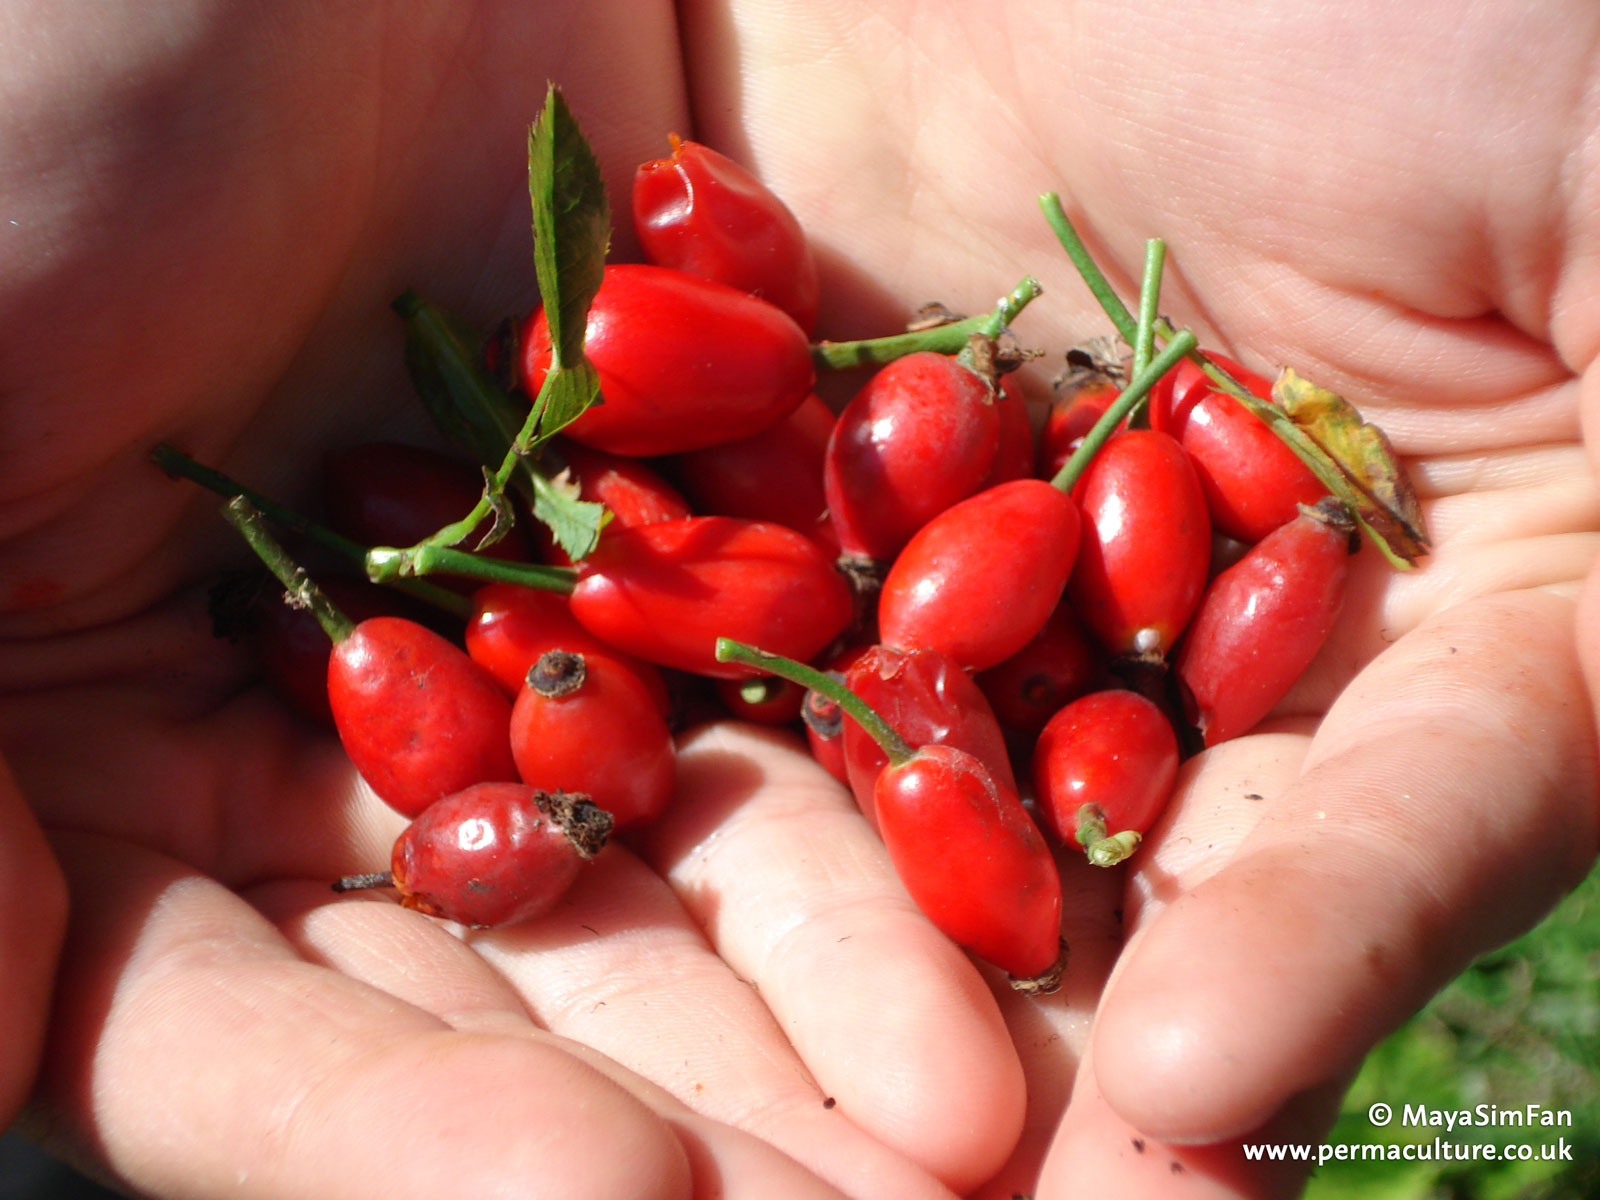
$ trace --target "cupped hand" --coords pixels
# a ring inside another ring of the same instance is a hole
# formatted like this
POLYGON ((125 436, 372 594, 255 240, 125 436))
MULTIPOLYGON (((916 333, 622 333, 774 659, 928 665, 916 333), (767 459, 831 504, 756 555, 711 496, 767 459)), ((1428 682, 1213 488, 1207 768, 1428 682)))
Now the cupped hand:
POLYGON ((982 12, 954 5, 876 4, 778 20, 767 7, 687 6, 700 135, 748 159, 793 203, 825 253, 825 293, 855 297, 822 332, 837 337, 929 298, 976 312, 1027 269, 1047 290, 1017 324, 1024 342, 1057 348, 1108 330, 1039 219, 1036 196, 1055 189, 1127 298, 1136 293, 1146 237, 1169 243, 1165 312, 1259 371, 1285 364, 1352 399, 1408 457, 1436 544, 1421 570, 1399 575, 1363 550, 1338 631, 1307 678, 1261 732, 1201 755, 1186 767, 1175 806, 1116 884, 1067 868, 1073 971, 1063 999, 1005 1005, 1030 1073, 1029 1131, 1014 1161, 983 1195, 1030 1191, 1050 1195, 1276 1195, 1296 1191, 1304 1172, 1247 1165, 1240 1141, 1318 1141, 1361 1054, 1477 953, 1524 929, 1589 867, 1597 841, 1594 720, 1583 682, 1597 617, 1576 607, 1595 556, 1600 512, 1581 424, 1600 398, 1596 154, 1591 113, 1600 22, 1590 6, 1306 4, 1277 9, 1223 0, 1180 9, 1153 3, 1014 4, 982 12), (1541 64, 1537 85, 1505 53, 1514 44, 1541 64))
POLYGON ((164 477, 145 456, 165 439, 293 504, 308 494, 324 447, 424 430, 405 378, 390 299, 407 285, 485 327, 533 302, 524 139, 550 79, 561 82, 598 151, 620 212, 634 164, 663 152, 669 130, 691 130, 671 4, 228 5, 101 6, 93 21, 53 22, 24 2, 3 5, 0 188, 0 405, 7 434, 0 456, 0 744, 17 781, 0 780, 0 942, 10 967, 0 1097, 9 1118, 33 1068, 67 876, 73 905, 28 1128, 123 1188, 163 1196, 733 1195, 946 1197, 989 1176, 1010 1150, 1024 1112, 1020 1063, 983 979, 914 911, 847 797, 789 740, 712 727, 685 741, 678 802, 649 840, 609 849, 562 908, 534 925, 469 936, 371 897, 334 898, 330 879, 383 866, 401 822, 359 785, 337 745, 268 698, 241 650, 209 636, 203 597, 219 568, 242 558, 211 497, 164 477), (52 839, 47 854, 23 799, 52 839))
POLYGON ((22 792, 52 834, 75 903, 34 1119, 101 1169, 161 1194, 465 1194, 494 1186, 586 1195, 684 1195, 717 1179, 730 1194, 864 1194, 1276 1194, 1297 1184, 1246 1168, 1235 1143, 1262 1129, 1314 1141, 1362 1050, 1475 953, 1533 920, 1589 863, 1596 839, 1593 721, 1575 660, 1576 599, 1600 522, 1578 426, 1596 347, 1593 148, 1583 141, 1596 18, 1580 3, 1450 10, 1304 5, 1281 15, 1222 0, 1200 12, 1150 4, 676 5, 605 5, 409 5, 404 14, 293 4, 246 12, 198 1, 40 33, 25 4, 9 5, 0 308, 3 319, 0 604, 7 643, 0 737, 22 792), (521 140, 549 77, 562 83, 607 168, 614 201, 669 128, 690 132, 751 164, 792 203, 823 256, 827 337, 887 331, 924 299, 978 311, 1028 271, 1048 289, 1018 326, 1025 340, 1063 345, 1103 330, 1037 213, 1035 196, 1054 189, 1127 292, 1149 235, 1172 247, 1165 309, 1253 367, 1287 363, 1354 400, 1411 459, 1437 545, 1424 570, 1397 577, 1364 551, 1336 639, 1269 729, 1201 756, 1125 879, 1067 864, 1072 974, 1059 1000, 994 1002, 980 977, 913 913, 845 797, 786 744, 728 727, 687 745, 680 801, 661 830, 608 862, 549 920, 464 941, 410 913, 364 899, 329 902, 323 880, 383 860, 397 821, 354 784, 337 750, 278 712, 202 625, 198 592, 237 549, 207 503, 151 472, 143 453, 166 437, 288 499, 304 492, 321 446, 412 424, 386 301, 408 284, 485 325, 531 298, 521 140), (1503 50, 1534 43, 1542 71, 1535 90, 1503 50))

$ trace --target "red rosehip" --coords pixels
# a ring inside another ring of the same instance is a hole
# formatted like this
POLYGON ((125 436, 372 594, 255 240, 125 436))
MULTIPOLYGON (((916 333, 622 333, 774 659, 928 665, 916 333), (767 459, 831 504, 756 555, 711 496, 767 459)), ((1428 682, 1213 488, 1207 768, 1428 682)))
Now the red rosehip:
POLYGON ((352 763, 378 796, 404 815, 415 817, 440 798, 482 782, 514 781, 518 778, 509 740, 511 704, 492 677, 452 643, 414 622, 399 617, 381 616, 365 620, 331 649, 328 670, 328 698, 338 734, 352 763))
POLYGON ((684 453, 668 461, 667 467, 699 512, 780 523, 810 536, 834 556, 840 551, 828 514, 823 482, 823 460, 836 417, 815 394, 808 396, 793 412, 767 429, 743 439, 684 453))
POLYGON ((571 598, 571 612, 592 634, 644 660, 718 678, 741 678, 757 673, 739 665, 719 663, 715 656, 716 639, 723 635, 749 641, 802 661, 812 658, 844 631, 854 614, 850 588, 816 543, 786 526, 709 515, 606 533, 593 553, 578 567, 579 577, 571 598))
POLYGON ((1067 590, 1076 613, 1112 653, 1155 660, 1165 656, 1187 623, 1205 586, 1211 553, 1210 523, 1198 479, 1187 455, 1170 436, 1151 430, 1130 430, 1113 435, 1086 468, 1074 491, 1083 511, 1083 539, 1067 590))
MULTIPOLYGON (((876 645, 856 655, 844 675, 845 686, 872 707, 910 746, 953 745, 977 757, 1003 786, 1016 791, 1006 740, 981 689, 954 660, 934 649, 904 650, 876 645)), ((889 760, 887 754, 873 737, 853 720, 843 716, 842 748, 847 780, 864 814, 874 822, 873 798, 877 777, 889 760)))
POLYGON ((889 560, 931 518, 982 487, 994 460, 1000 429, 995 394, 988 381, 953 358, 928 351, 903 356, 878 369, 839 416, 826 451, 823 479, 829 513, 843 554, 872 561, 889 560))
POLYGON ((575 881, 585 863, 603 848, 611 828, 610 816, 583 796, 549 793, 514 782, 476 785, 435 802, 412 822, 393 845, 391 877, 405 907, 475 927, 497 927, 526 920, 552 909, 575 881))
MULTIPOLYGON (((811 391, 814 375, 807 335, 789 316, 764 300, 711 280, 652 265, 618 264, 608 266, 587 318, 585 353, 598 372, 604 402, 589 408, 562 431, 571 440, 618 454, 640 457, 675 453, 747 437, 770 426, 797 407, 811 391)), ((536 397, 550 363, 549 331, 541 310, 528 321, 521 340, 523 388, 536 397)))
POLYGON ((1104 669, 1103 655, 1068 604, 1059 604, 1041 630, 1023 648, 1004 661, 976 675, 975 680, 988 699, 1002 725, 1021 732, 1037 734, 1058 710, 1095 686, 1104 669))
MULTIPOLYGON (((691 516, 692 511, 688 502, 666 478, 639 460, 598 450, 564 439, 558 439, 554 455, 577 487, 579 499, 602 504, 611 515, 610 529, 626 528, 691 516)), ((547 527, 539 523, 536 534, 543 561, 558 565, 571 565, 571 559, 557 544, 547 527)))
POLYGON ((639 166, 632 189, 633 224, 646 258, 653 263, 709 278, 760 296, 786 312, 808 333, 817 317, 819 284, 816 265, 799 223, 780 198, 742 166, 706 146, 671 135, 672 155, 639 166))
MULTIPOLYGON (((1297 515, 1299 504, 1315 504, 1327 491, 1311 471, 1268 426, 1233 397, 1217 389, 1197 364, 1184 358, 1151 389, 1148 412, 1151 427, 1174 437, 1193 460, 1214 527, 1229 537, 1248 543, 1256 542, 1297 515)), ((1271 384, 1264 378, 1219 355, 1208 356, 1260 399, 1271 400, 1271 384)))
POLYGON ((675 752, 671 734, 650 691, 625 667, 605 655, 585 655, 556 650, 543 654, 529 674, 511 712, 510 739, 516 767, 523 781, 544 791, 580 791, 612 815, 617 830, 640 826, 657 816, 671 799, 675 778, 675 752))
POLYGON ((1038 633, 1058 603, 1078 552, 1081 518, 1072 498, 1044 481, 1025 478, 994 486, 946 509, 918 531, 896 559, 883 583, 878 610, 880 641, 897 647, 939 649, 968 670, 984 670, 1015 654, 1038 633))
POLYGON ((1211 582, 1177 657, 1176 672, 1187 693, 1190 716, 1208 747, 1246 732, 1270 712, 1305 671, 1326 640, 1342 606, 1354 525, 1343 505, 1329 497, 1271 533, 1211 582))
POLYGON ((1108 867, 1126 857, 1165 809, 1174 788, 1179 758, 1177 738, 1168 719, 1153 702, 1132 691, 1115 689, 1088 694, 1064 706, 1045 726, 1034 749, 1032 769, 1038 809, 1044 824, 1065 844, 1081 846, 1091 862, 1108 867))
POLYGON ((1062 964, 1060 879, 1053 856, 1014 791, 998 784, 979 759, 951 745, 922 747, 905 762, 888 766, 878 776, 873 798, 881 835, 901 880, 921 911, 945 934, 977 956, 1006 970, 1023 990, 1048 991, 1056 987, 1062 964))
POLYGON ((465 643, 469 656, 489 672, 513 700, 521 691, 534 664, 546 651, 563 650, 586 655, 597 654, 612 658, 628 668, 650 692, 663 716, 671 714, 672 702, 659 669, 606 643, 583 627, 572 614, 567 595, 506 583, 492 583, 479 588, 473 595, 474 611, 466 626, 465 643))

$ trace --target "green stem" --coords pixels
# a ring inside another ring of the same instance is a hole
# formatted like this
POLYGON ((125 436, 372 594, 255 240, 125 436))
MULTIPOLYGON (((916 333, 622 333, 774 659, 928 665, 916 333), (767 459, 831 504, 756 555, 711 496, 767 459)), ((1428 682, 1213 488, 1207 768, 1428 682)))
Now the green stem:
POLYGON ((1143 399, 1150 389, 1174 364, 1194 347, 1196 339, 1192 331, 1184 330, 1177 333, 1172 339, 1127 386, 1096 423, 1050 482, 1054 486, 1069 493, 1094 456, 1109 438, 1126 415, 1143 399))
MULTIPOLYGON (((476 341, 469 330, 447 312, 423 300, 410 289, 395 299, 391 306, 405 319, 406 362, 416 391, 438 429, 488 471, 504 474, 509 451, 521 448, 505 482, 496 487, 512 486, 523 496, 538 520, 572 502, 553 484, 531 449, 531 430, 541 420, 542 402, 516 401, 486 372, 475 349, 476 341)), ((469 536, 488 512, 482 506, 443 535, 458 542, 469 536)), ((593 547, 597 529, 590 533, 588 543, 563 542, 571 558, 582 559, 593 547)), ((557 373, 551 370, 540 390, 545 400, 557 373)))
POLYGON ((341 643, 355 630, 355 623, 314 583, 306 572, 268 532, 260 510, 245 496, 237 495, 228 501, 223 510, 225 517, 288 592, 289 603, 294 607, 309 609, 332 641, 341 643))
POLYGON ((1139 833, 1130 830, 1108 835, 1084 847, 1086 855, 1091 864, 1101 867, 1112 867, 1124 861, 1136 850, 1142 839, 1139 833))
POLYGON ((510 562, 426 542, 409 548, 376 547, 367 552, 364 561, 369 578, 378 583, 390 583, 414 574, 424 575, 438 573, 487 581, 508 583, 570 595, 577 581, 577 572, 572 568, 510 562))
POLYGON ((891 765, 898 766, 913 758, 915 751, 872 707, 831 676, 794 660, 721 636, 716 643, 715 656, 719 662, 737 662, 758 668, 765 673, 782 677, 827 697, 862 727, 884 751, 891 765))
POLYGON ((1114 291, 1066 215, 1058 194, 1052 192, 1040 197, 1040 204, 1047 221, 1082 278, 1125 342, 1133 346, 1137 337, 1137 321, 1114 291))
MULTIPOLYGON (((244 496, 263 514, 274 522, 343 557, 354 564, 364 566, 367 554, 366 547, 241 484, 223 473, 200 463, 169 445, 159 444, 150 451, 150 460, 168 475, 193 482, 227 499, 244 496)), ((464 619, 472 615, 471 599, 424 580, 409 579, 394 581, 397 588, 441 610, 464 619)))
POLYGON ((1141 286, 1138 322, 1133 343, 1132 373, 1136 375, 1148 365, 1153 352, 1155 322, 1158 317, 1159 297, 1165 257, 1165 243, 1160 239, 1149 239, 1147 243, 1145 268, 1141 286))
MULTIPOLYGON (((427 569, 417 565, 429 548, 452 548, 469 539, 488 516, 492 515, 514 478, 526 478, 526 458, 542 439, 537 436, 548 398, 561 373, 553 364, 515 436, 504 447, 497 466, 487 475, 485 489, 471 510, 462 518, 447 525, 412 546, 398 552, 403 560, 397 567, 390 567, 386 554, 380 578, 427 573, 427 569)), ((422 303, 412 292, 405 292, 392 305, 406 319, 420 345, 429 345, 439 356, 435 366, 438 373, 458 382, 456 386, 484 393, 472 397, 476 412, 492 415, 495 407, 494 397, 487 394, 488 384, 474 364, 464 360, 459 340, 449 336, 441 315, 422 303)), ((369 555, 368 574, 374 573, 374 561, 369 555)))
POLYGON ((812 357, 818 369, 837 370, 866 365, 880 366, 911 353, 921 351, 954 354, 965 348, 973 334, 995 337, 1015 319, 1030 302, 1041 294, 1042 288, 1033 277, 1027 276, 991 312, 926 329, 878 338, 839 342, 824 341, 812 345, 812 357))
POLYGON ((1129 857, 1142 841, 1140 833, 1130 830, 1110 833, 1104 811, 1098 803, 1090 803, 1079 807, 1075 831, 1075 839, 1093 865, 1104 867, 1114 866, 1129 857))
MULTIPOLYGON (((1047 221, 1082 278, 1122 338, 1137 350, 1140 323, 1117 296, 1093 259, 1065 213, 1057 194, 1049 193, 1041 197, 1040 204, 1047 221)), ((1192 349, 1186 354, 1212 381, 1229 394, 1246 402, 1260 402, 1199 349, 1192 349)), ((1176 336, 1177 330, 1166 319, 1155 317, 1150 325, 1154 338, 1166 341, 1176 336)))

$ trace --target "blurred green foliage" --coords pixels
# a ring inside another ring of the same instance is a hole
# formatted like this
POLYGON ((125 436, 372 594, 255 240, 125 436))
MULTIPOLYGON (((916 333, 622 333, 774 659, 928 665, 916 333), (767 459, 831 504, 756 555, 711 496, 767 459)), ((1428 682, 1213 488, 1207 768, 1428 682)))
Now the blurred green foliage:
POLYGON ((1328 1139, 1331 1144, 1401 1146, 1408 1142, 1431 1145, 1435 1135, 1457 1144, 1557 1146, 1562 1138, 1571 1148, 1571 1161, 1359 1161, 1330 1163, 1319 1170, 1307 1189, 1307 1200, 1580 1200, 1600 1196, 1600 871, 1599 867, 1531 933, 1476 962, 1415 1017, 1371 1052, 1346 1098, 1339 1121, 1328 1139), (1458 1111, 1486 1103, 1507 1111, 1533 1104, 1571 1114, 1571 1126, 1459 1125, 1454 1129, 1403 1126, 1399 1115, 1405 1104, 1458 1111), (1393 1106, 1396 1118, 1386 1127, 1374 1127, 1368 1117, 1368 1107, 1379 1100, 1393 1106))

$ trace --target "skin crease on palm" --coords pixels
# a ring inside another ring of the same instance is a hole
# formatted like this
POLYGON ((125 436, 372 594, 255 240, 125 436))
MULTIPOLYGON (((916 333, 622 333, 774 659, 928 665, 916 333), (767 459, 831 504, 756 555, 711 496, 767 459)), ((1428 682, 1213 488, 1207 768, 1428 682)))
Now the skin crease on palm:
POLYGON ((1584 591, 1600 520, 1583 425, 1600 402, 1600 143, 1592 136, 1600 12, 1578 0, 1471 5, 1054 3, 578 4, 107 4, 67 22, 37 0, 0 3, 0 574, 0 740, 17 786, 0 785, 0 948, 10 974, 0 1026, 37 1030, 62 905, 24 801, 51 837, 73 906, 47 1035, 7 1041, 0 1104, 15 1106, 42 1056, 27 1127, 132 1189, 162 1195, 497 1195, 656 1196, 1260 1196, 1292 1194, 1301 1181, 1245 1168, 1239 1138, 1317 1140, 1361 1054, 1473 955, 1526 927, 1584 872, 1596 850, 1594 588, 1584 591), (680 794, 659 830, 612 853, 551 917, 467 940, 390 904, 327 895, 326 879, 382 863, 401 822, 358 786, 340 755, 251 685, 243 653, 208 638, 204 584, 240 551, 210 502, 154 473, 142 456, 165 437, 290 500, 308 495, 321 446, 421 432, 386 301, 407 284, 485 326, 532 300, 521 139, 550 78, 561 83, 601 158, 619 212, 633 165, 663 152, 667 130, 691 133, 750 164, 797 210, 823 261, 827 337, 888 331, 929 298, 976 312, 1030 271, 1047 287, 1018 332, 1052 352, 1104 328, 1036 211, 1037 194, 1055 188, 1126 295, 1149 235, 1170 243, 1165 311, 1255 368, 1285 363, 1351 397, 1408 455, 1437 543, 1425 569, 1398 576, 1363 551, 1342 623, 1317 665, 1264 729, 1187 763, 1174 807, 1124 872, 1064 864, 1073 966, 1062 994, 1025 1002, 973 967, 915 914, 849 799, 789 742, 732 727, 699 732, 685 746, 680 794))

